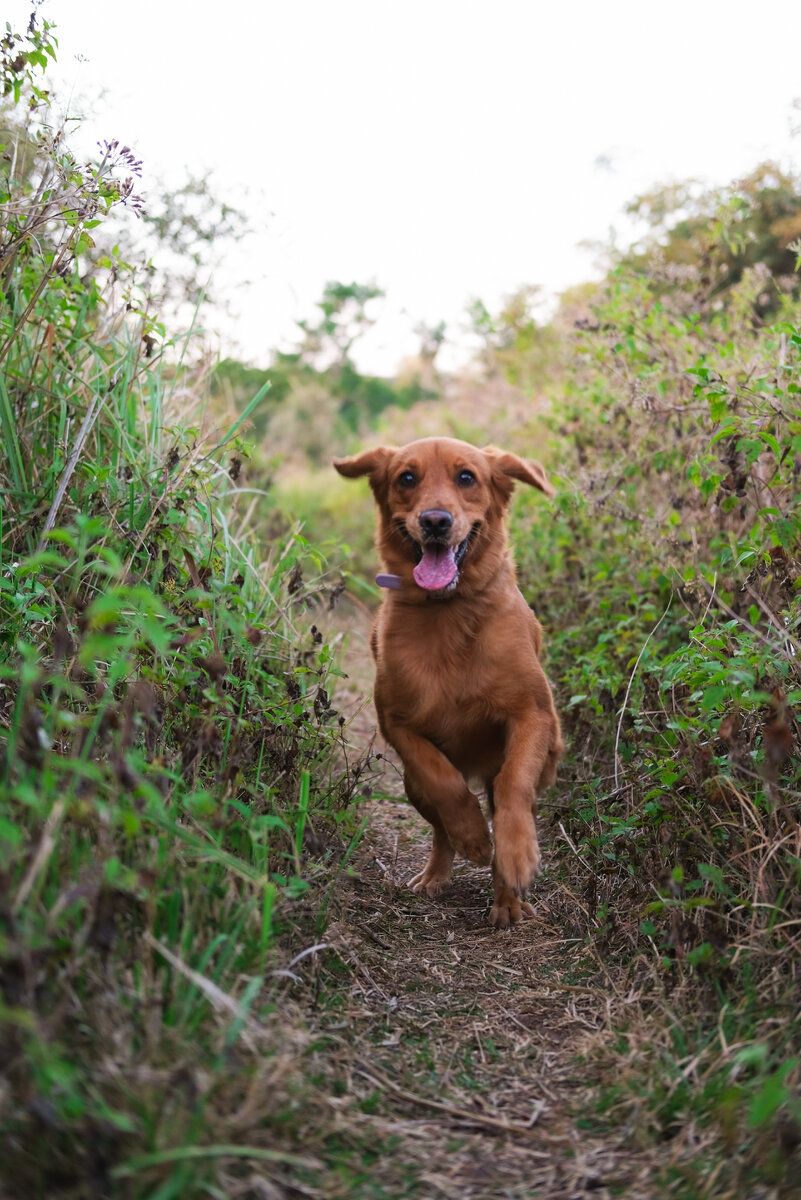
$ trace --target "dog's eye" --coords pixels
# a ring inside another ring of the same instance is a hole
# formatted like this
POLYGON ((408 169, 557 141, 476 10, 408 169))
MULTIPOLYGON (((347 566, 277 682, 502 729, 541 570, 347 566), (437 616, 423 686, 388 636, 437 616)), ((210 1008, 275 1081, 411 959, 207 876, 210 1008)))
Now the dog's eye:
POLYGON ((476 483, 476 477, 470 470, 461 470, 456 477, 456 481, 459 486, 465 488, 470 487, 476 483))
POLYGON ((397 483, 403 488, 413 488, 416 484, 417 480, 413 472, 409 471, 404 471, 398 476, 397 483))

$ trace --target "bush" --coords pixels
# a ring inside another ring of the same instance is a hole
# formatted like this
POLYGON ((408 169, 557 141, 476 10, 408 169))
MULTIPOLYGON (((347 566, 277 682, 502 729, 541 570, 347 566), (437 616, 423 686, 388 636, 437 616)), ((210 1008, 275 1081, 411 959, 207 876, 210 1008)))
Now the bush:
POLYGON ((628 1097, 646 1122, 699 1119, 743 1136, 739 1159, 723 1164, 721 1179, 768 1160, 761 1127, 799 1118, 799 1037, 780 1015, 793 1005, 799 982, 797 894, 801 883, 800 784, 795 709, 801 697, 798 649, 801 523, 798 488, 800 438, 801 337, 789 319, 767 327, 754 319, 748 270, 720 308, 697 313, 693 269, 669 293, 623 264, 613 272, 573 334, 574 355, 550 418, 562 487, 547 519, 537 519, 526 501, 518 504, 516 540, 522 580, 550 634, 549 651, 571 746, 554 812, 572 854, 560 866, 587 913, 589 936, 607 962, 625 965, 634 987, 661 997, 654 1047, 627 1059, 628 1097), (761 1057, 756 1071, 733 1067, 728 1047, 761 1057), (666 1085, 690 1059, 699 1070, 666 1085), (738 1083, 713 1091, 700 1081, 714 1078, 738 1083), (675 1015, 665 1026, 664 1005, 675 1015))
MULTIPOLYGON (((325 868, 355 837, 344 809, 360 767, 344 779, 340 722, 329 698, 333 661, 312 616, 331 593, 303 571, 320 571, 323 561, 297 536, 261 548, 238 507, 243 454, 236 429, 216 430, 197 411, 202 399, 184 345, 174 346, 121 283, 125 264, 102 260, 87 273, 83 256, 95 229, 118 204, 136 208, 132 151, 107 143, 98 163, 78 165, 57 137, 35 132, 28 117, 12 114, 8 159, 25 166, 0 195, 4 305, 0 314, 0 890, 0 1054, 6 1067, 0 1107, 6 1195, 56 1194, 190 1195, 215 1180, 227 1155, 206 1149, 241 1102, 242 1087, 261 1088, 286 1030, 276 1034, 276 982, 288 954, 314 946, 326 922, 332 876, 325 868)), ((274 1090, 252 1128, 251 1157, 280 1165, 293 1159, 287 1113, 274 1090)), ((33 26, 15 61, 2 60, 21 102, 47 103, 25 74, 56 46, 49 29, 33 26)))

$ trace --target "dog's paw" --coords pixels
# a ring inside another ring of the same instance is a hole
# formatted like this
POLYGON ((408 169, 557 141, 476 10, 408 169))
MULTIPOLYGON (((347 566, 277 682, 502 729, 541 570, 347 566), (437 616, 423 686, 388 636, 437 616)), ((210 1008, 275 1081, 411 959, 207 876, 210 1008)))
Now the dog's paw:
POLYGON ((496 875, 515 893, 520 894, 524 892, 541 867, 541 856, 533 816, 529 811, 510 819, 502 814, 496 813, 494 828, 495 838, 495 854, 494 867, 496 875))
POLYGON ((448 837, 452 846, 458 855, 479 866, 488 866, 492 862, 493 850, 489 827, 478 800, 475 796, 468 792, 467 796, 458 813, 458 819, 454 819, 454 814, 446 821, 448 837))
POLYGON ((416 893, 425 895, 432 899, 439 895, 449 880, 454 856, 453 848, 445 838, 435 833, 434 842, 425 867, 408 882, 410 889, 416 893))
POLYGON ((414 893, 426 895, 429 899, 433 899, 440 895, 449 880, 450 872, 443 874, 431 870, 428 864, 424 869, 408 881, 408 886, 414 893))
POLYGON ((531 904, 509 892, 500 898, 502 902, 498 902, 498 896, 490 911, 490 922, 496 929, 505 929, 523 920, 534 916, 534 909, 531 904))
POLYGON ((449 830, 450 839, 457 853, 472 863, 478 866, 487 866, 491 864, 493 857, 493 849, 489 829, 482 816, 483 828, 477 826, 468 830, 461 830, 453 833, 449 830))

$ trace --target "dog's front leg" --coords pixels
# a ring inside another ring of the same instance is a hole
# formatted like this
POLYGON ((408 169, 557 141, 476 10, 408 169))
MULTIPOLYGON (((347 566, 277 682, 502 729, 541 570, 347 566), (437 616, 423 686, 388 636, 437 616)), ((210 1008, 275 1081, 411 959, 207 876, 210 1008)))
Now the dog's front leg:
POLYGON ((493 864, 495 895, 490 918, 494 925, 504 927, 534 913, 532 907, 520 898, 539 869, 541 858, 535 825, 536 809, 535 781, 540 778, 552 741, 551 727, 554 719, 552 715, 536 707, 519 717, 509 720, 504 764, 493 784, 495 858, 493 864))
POLYGON ((408 881, 408 886, 417 893, 423 892, 430 898, 435 898, 442 890, 450 878, 455 852, 438 812, 433 806, 428 803, 407 770, 404 774, 404 785, 408 799, 433 829, 433 844, 425 867, 408 881))
POLYGON ((445 853, 443 834, 456 852, 477 865, 488 866, 492 859, 492 846, 488 826, 478 799, 470 790, 460 772, 432 742, 404 725, 387 720, 386 715, 382 721, 382 730, 388 742, 395 748, 404 764, 409 799, 435 829, 435 848, 443 865, 445 853))

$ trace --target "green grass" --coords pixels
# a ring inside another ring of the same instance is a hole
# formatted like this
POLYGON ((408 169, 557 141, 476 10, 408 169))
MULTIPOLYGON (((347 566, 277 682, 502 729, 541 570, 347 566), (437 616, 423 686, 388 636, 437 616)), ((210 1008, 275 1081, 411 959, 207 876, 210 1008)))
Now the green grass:
MULTIPOLYGON (((156 485, 138 478, 134 506, 142 527, 131 539, 118 532, 129 498, 93 487, 81 496, 87 511, 45 536, 43 551, 9 565, 3 576, 0 658, 4 718, 0 738, 0 879, 8 923, 0 941, 0 976, 4 996, 0 1032, 9 1083, 0 1112, 8 1169, 31 1194, 46 1194, 58 1185, 81 1186, 93 1168, 83 1147, 90 1130, 102 1173, 124 1181, 130 1195, 182 1195, 214 1179, 219 1163, 249 1152, 213 1144, 222 1112, 268 1067, 264 1031, 275 1018, 278 971, 290 954, 313 947, 325 925, 333 864, 359 834, 346 815, 344 785, 332 763, 339 725, 327 697, 332 665, 328 649, 311 634, 313 586, 286 590, 305 547, 294 540, 274 555, 278 565, 265 576, 250 549, 222 545, 223 518, 196 458, 173 485, 164 471, 156 485), (237 1059, 237 1096, 229 1095, 232 1056, 237 1059)), ((253 1159, 291 1165, 283 1120, 277 1133, 268 1117, 254 1128, 253 1159)))
MULTIPOLYGON (((5 1177, 16 1195, 93 1194, 162 1197, 217 1193, 251 1163, 269 1175, 315 1165, 305 1150, 295 1097, 303 1091, 305 1040, 282 1004, 285 990, 315 964, 331 910, 333 886, 361 834, 349 811, 340 719, 329 698, 337 668, 314 620, 331 596, 320 555, 294 532, 268 543, 258 537, 237 487, 240 426, 264 399, 257 393, 237 420, 214 421, 184 340, 147 358, 144 338, 163 334, 123 296, 118 337, 108 337, 106 307, 118 303, 100 265, 90 279, 56 272, 44 232, 59 237, 52 219, 32 241, 18 215, 29 205, 29 225, 40 219, 38 191, 22 177, 2 211, 8 285, 16 303, 3 310, 0 417, 0 1051, 5 1067, 0 1112, 5 1177)), ((115 202, 88 174, 82 182, 92 214, 115 202)))

